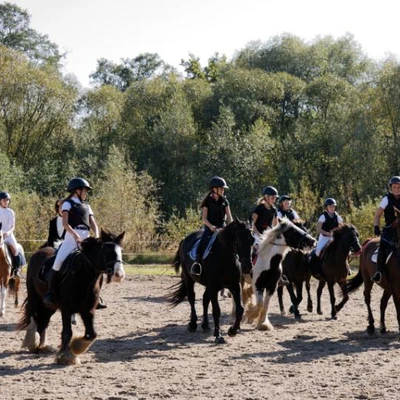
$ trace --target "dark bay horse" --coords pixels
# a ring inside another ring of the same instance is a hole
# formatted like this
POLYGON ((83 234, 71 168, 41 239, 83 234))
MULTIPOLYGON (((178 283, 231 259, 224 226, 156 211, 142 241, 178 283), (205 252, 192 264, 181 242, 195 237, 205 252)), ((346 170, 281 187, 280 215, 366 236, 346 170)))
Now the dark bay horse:
POLYGON ((262 238, 257 251, 257 259, 253 268, 252 281, 252 289, 255 296, 255 304, 249 304, 246 310, 246 316, 249 322, 256 320, 257 329, 264 330, 272 330, 273 328, 268 316, 269 302, 278 285, 278 281, 282 273, 282 261, 291 248, 310 248, 315 244, 316 240, 307 233, 285 218, 280 220, 276 226, 263 234, 262 238))
MULTIPOLYGON (((305 283, 307 294, 307 311, 312 312, 313 306, 310 291, 310 283, 311 275, 307 258, 309 253, 296 249, 291 249, 287 254, 282 263, 283 274, 288 278, 289 283, 286 287, 289 293, 292 305, 289 310, 290 313, 293 313, 296 319, 300 319, 301 315, 299 310, 299 306, 303 299, 303 284, 305 283), (296 290, 296 295, 294 292, 294 287, 296 290)), ((278 287, 277 291, 280 310, 282 315, 286 314, 283 302, 283 293, 284 287, 278 287)))
MULTIPOLYGON (((82 241, 80 251, 70 254, 63 265, 57 292, 63 325, 61 338, 62 342, 57 357, 57 361, 62 364, 79 364, 80 360, 76 356, 86 351, 93 342, 97 336, 94 327, 94 313, 99 300, 100 280, 103 274, 107 274, 107 283, 114 281, 121 282, 125 276, 122 260, 122 244, 124 233, 117 236, 107 231, 101 230, 101 238, 94 238, 90 237, 82 241), (80 314, 85 327, 85 333, 83 337, 72 339, 71 315, 76 313, 80 314)), ((28 348, 32 352, 46 352, 51 350, 46 343, 46 332, 51 316, 56 312, 44 306, 43 299, 47 290, 47 285, 42 276, 42 267, 54 254, 54 248, 45 247, 33 254, 29 263, 27 271, 27 297, 24 303, 24 314, 19 324, 19 330, 27 328, 23 346, 28 348)))
POLYGON ((361 250, 361 246, 359 240, 359 234, 357 230, 353 225, 345 223, 332 231, 333 235, 333 239, 326 247, 322 256, 321 276, 317 276, 319 283, 317 290, 317 313, 322 315, 321 302, 321 295, 324 287, 327 283, 329 291, 331 306, 331 315, 332 319, 336 319, 337 313, 341 310, 348 300, 349 296, 346 287, 347 279, 349 272, 349 264, 348 259, 350 252, 358 254, 361 250), (336 300, 334 290, 335 282, 339 285, 343 296, 342 300, 339 304, 335 304, 336 300))
MULTIPOLYGON (((392 254, 384 268, 384 272, 380 283, 375 283, 383 289, 383 293, 380 303, 380 333, 386 333, 385 317, 385 313, 389 299, 393 294, 393 300, 395 305, 399 330, 400 332, 400 244, 399 240, 400 236, 400 227, 397 223, 397 243, 393 244, 394 248, 392 254)), ((374 319, 371 308, 371 294, 372 288, 375 282, 370 279, 376 271, 376 262, 372 261, 372 256, 379 247, 380 239, 375 238, 366 242, 363 246, 363 250, 361 254, 358 273, 353 277, 348 280, 346 288, 348 293, 352 293, 364 283, 364 301, 367 307, 368 313, 368 323, 367 332, 371 335, 375 333, 374 319)), ((395 209, 397 221, 400 221, 400 211, 395 209)))
POLYGON ((175 291, 168 296, 169 302, 174 306, 178 305, 187 296, 191 309, 190 321, 187 327, 191 333, 197 330, 197 316, 195 306, 195 297, 194 286, 196 282, 206 287, 203 297, 203 315, 202 326, 203 330, 209 330, 208 307, 211 300, 214 329, 215 342, 219 344, 226 342, 220 331, 220 316, 221 312, 218 300, 218 292, 225 287, 230 290, 235 306, 235 320, 234 325, 230 327, 228 332, 229 336, 237 335, 244 310, 241 300, 241 288, 240 283, 242 271, 249 274, 251 267, 251 250, 254 240, 249 226, 237 218, 219 232, 209 255, 203 261, 203 272, 198 276, 190 274, 190 270, 193 260, 189 257, 189 253, 197 239, 201 237, 202 231, 194 232, 182 240, 173 262, 176 272, 181 268, 181 281, 172 287, 175 291))
MULTIPOLYGON (((1 222, 0 225, 0 317, 5 317, 5 307, 6 299, 8 292, 14 295, 14 306, 17 307, 19 303, 18 295, 20 286, 20 277, 15 275, 11 276, 12 262, 13 257, 11 252, 4 241, 4 237, 1 228, 1 222)), ((19 251, 23 251, 21 246, 19 251)))

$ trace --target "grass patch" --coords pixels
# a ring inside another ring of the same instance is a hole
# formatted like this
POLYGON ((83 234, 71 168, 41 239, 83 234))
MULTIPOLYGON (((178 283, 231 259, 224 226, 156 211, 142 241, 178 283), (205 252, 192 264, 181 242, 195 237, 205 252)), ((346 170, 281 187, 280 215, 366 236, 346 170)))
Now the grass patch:
POLYGON ((144 265, 128 264, 124 264, 125 272, 128 275, 164 275, 171 276, 175 275, 175 271, 173 267, 169 264, 148 264, 144 265))

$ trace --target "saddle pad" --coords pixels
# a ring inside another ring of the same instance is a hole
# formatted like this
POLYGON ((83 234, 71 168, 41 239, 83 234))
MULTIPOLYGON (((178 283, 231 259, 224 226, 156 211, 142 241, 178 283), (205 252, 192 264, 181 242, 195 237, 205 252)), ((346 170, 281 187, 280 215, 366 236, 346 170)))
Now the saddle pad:
MULTIPOLYGON (((373 263, 377 263, 379 248, 379 246, 371 256, 371 260, 373 263)), ((393 251, 391 251, 386 259, 386 263, 388 263, 389 260, 393 253, 393 251)))
MULTIPOLYGON (((201 258, 205 259, 209 254, 212 246, 217 236, 217 232, 215 232, 210 239, 208 244, 203 254, 203 257, 201 258)), ((194 261, 196 260, 198 247, 200 243, 201 239, 200 237, 199 239, 197 239, 189 253, 190 258, 194 261)))

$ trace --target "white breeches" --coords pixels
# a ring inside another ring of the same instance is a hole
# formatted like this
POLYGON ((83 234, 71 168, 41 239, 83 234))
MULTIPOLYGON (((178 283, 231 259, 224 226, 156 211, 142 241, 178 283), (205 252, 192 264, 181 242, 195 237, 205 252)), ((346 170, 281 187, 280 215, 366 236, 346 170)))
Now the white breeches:
POLYGON ((315 252, 317 256, 319 256, 322 250, 332 239, 331 237, 325 236, 321 234, 320 234, 318 238, 318 242, 316 247, 316 251, 315 252))
POLYGON ((5 238, 4 242, 7 244, 12 246, 16 252, 15 256, 16 255, 18 255, 18 251, 19 253, 17 242, 15 238, 14 234, 11 234, 5 238))
MULTIPOLYGON (((64 240, 58 250, 52 269, 58 272, 61 268, 62 264, 69 254, 73 251, 78 247, 76 242, 73 236, 68 232, 67 232, 64 240)), ((86 239, 89 235, 89 231, 85 230, 76 230, 82 239, 86 239)))

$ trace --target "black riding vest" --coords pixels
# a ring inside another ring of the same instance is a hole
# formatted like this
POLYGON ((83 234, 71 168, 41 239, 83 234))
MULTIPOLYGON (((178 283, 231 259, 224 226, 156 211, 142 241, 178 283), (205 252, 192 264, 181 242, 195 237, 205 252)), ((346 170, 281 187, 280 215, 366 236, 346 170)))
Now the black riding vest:
POLYGON ((283 216, 288 218, 291 222, 292 221, 295 219, 295 216, 292 209, 287 210, 283 210, 283 209, 279 207, 278 210, 283 216))
POLYGON ((73 229, 80 225, 84 225, 88 228, 90 228, 90 224, 89 217, 90 217, 89 210, 89 206, 86 204, 81 203, 81 204, 77 203, 70 199, 68 199, 64 201, 66 201, 71 205, 71 209, 69 211, 68 222, 69 224, 73 229))
POLYGON ((275 207, 273 206, 269 209, 268 209, 263 205, 265 204, 259 204, 254 211, 254 213, 258 215, 257 221, 256 221, 255 225, 257 229, 261 234, 269 227, 270 227, 271 229, 273 220, 277 215, 277 211, 275 207))
POLYGON ((329 216, 331 215, 326 211, 324 211, 323 214, 325 217, 325 221, 322 225, 322 230, 329 232, 335 228, 339 226, 338 219, 336 211, 333 216, 329 216))
POLYGON ((220 196, 217 201, 210 195, 202 202, 202 207, 206 207, 208 209, 207 216, 208 221, 213 225, 219 228, 223 227, 225 225, 226 213, 226 207, 229 206, 229 202, 225 196, 220 196))
POLYGON ((386 196, 388 199, 388 204, 384 210, 384 212, 385 224, 388 226, 392 224, 395 220, 396 218, 393 206, 400 210, 400 198, 396 199, 393 195, 392 193, 388 193, 386 196))

